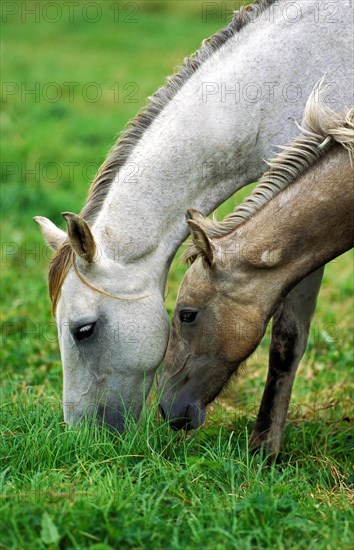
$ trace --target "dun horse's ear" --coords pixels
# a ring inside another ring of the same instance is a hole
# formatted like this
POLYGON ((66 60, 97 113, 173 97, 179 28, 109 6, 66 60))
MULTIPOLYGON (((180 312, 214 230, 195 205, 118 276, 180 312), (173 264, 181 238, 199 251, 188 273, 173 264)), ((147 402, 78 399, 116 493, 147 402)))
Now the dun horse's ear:
POLYGON ((41 216, 37 216, 32 219, 38 224, 38 225, 47 244, 54 250, 61 246, 67 237, 66 233, 60 229, 53 223, 47 218, 41 216))
POLYGON ((193 208, 189 208, 187 211, 187 220, 191 220, 197 223, 197 224, 201 224, 206 219, 204 215, 199 211, 193 208))
POLYGON ((197 222, 192 219, 188 220, 188 222, 191 232, 192 239, 195 246, 203 255, 211 266, 215 264, 215 247, 213 243, 204 230, 197 222))
POLYGON ((67 223, 68 233, 70 243, 77 255, 87 263, 93 263, 96 251, 96 245, 92 233, 88 224, 81 216, 69 212, 61 213, 67 223))

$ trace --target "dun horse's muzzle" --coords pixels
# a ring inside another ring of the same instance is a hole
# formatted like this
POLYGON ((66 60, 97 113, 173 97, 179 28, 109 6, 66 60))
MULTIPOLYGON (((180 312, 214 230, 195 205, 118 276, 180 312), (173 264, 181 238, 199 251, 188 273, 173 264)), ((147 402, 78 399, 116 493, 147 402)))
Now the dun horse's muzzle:
POLYGON ((175 404, 167 406, 164 404, 160 404, 159 409, 163 418, 169 421, 170 426, 172 429, 177 431, 183 429, 187 431, 189 430, 198 428, 205 420, 205 411, 195 404, 191 404, 184 407, 177 407, 175 404))

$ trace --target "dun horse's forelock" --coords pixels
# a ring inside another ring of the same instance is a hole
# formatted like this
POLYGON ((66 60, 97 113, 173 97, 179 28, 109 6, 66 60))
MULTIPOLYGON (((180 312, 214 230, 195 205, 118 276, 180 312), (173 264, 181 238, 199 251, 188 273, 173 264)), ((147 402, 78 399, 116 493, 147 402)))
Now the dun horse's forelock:
MULTIPOLYGON (((277 0, 257 0, 235 12, 232 20, 228 26, 202 42, 201 48, 191 56, 185 59, 180 71, 168 78, 165 84, 151 97, 148 105, 130 123, 128 127, 121 135, 111 150, 106 160, 99 170, 90 188, 87 201, 80 214, 89 224, 93 223, 101 209, 116 175, 118 171, 125 163, 146 130, 182 87, 193 75, 206 60, 246 25, 254 20, 271 5, 277 0)), ((62 284, 72 264, 73 252, 69 244, 65 243, 57 251, 51 262, 48 275, 49 289, 53 313, 55 312, 62 284)))
MULTIPOLYGON (((354 106, 345 113, 339 114, 334 112, 323 103, 321 93, 323 79, 314 90, 307 101, 302 126, 299 126, 301 133, 289 146, 282 147, 280 153, 270 161, 267 162, 269 168, 260 179, 257 186, 249 197, 228 216, 219 222, 215 219, 201 218, 198 223, 210 238, 218 238, 228 235, 254 215, 279 193, 292 183, 308 169, 332 147, 337 143, 347 149, 352 163, 354 155, 354 106)), ((183 255, 183 261, 190 264, 203 252, 192 241, 183 255)))

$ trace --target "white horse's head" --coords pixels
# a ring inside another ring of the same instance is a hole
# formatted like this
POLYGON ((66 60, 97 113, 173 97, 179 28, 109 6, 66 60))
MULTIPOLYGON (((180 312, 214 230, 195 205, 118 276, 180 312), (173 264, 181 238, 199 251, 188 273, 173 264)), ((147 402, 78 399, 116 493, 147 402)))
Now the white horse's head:
POLYGON ((125 413, 132 413, 135 418, 139 417, 143 402, 149 391, 156 370, 163 357, 167 342, 169 327, 167 315, 160 290, 153 285, 148 274, 131 264, 122 264, 111 259, 105 252, 88 225, 80 215, 64 213, 68 228, 68 235, 44 217, 35 218, 49 246, 56 251, 49 272, 49 288, 56 319, 63 367, 64 387, 63 401, 65 422, 73 423, 84 417, 94 417, 119 430, 123 430, 125 413))

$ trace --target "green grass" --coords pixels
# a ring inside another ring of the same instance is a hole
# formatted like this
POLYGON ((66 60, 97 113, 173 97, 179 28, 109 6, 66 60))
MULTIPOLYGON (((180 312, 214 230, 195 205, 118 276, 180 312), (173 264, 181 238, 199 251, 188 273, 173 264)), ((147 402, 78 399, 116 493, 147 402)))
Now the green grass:
POLYGON ((5 547, 36 548, 120 548, 124 547, 143 548, 339 548, 351 548, 350 512, 346 487, 350 482, 342 472, 350 446, 351 437, 347 426, 310 425, 293 428, 282 465, 270 466, 259 456, 250 457, 247 448, 247 419, 238 419, 234 425, 235 431, 221 425, 210 426, 188 437, 170 434, 166 425, 156 423, 154 406, 139 426, 132 424, 126 437, 122 437, 88 426, 78 431, 63 427, 58 401, 41 400, 28 390, 4 407, 3 418, 8 431, 4 435, 4 454, 7 460, 2 479, 2 517, 7 526, 2 539, 5 547))
MULTIPOLYGON (((93 173, 118 133, 186 54, 195 50, 202 39, 224 25, 222 10, 203 22, 200 2, 140 2, 136 23, 125 22, 127 3, 121 2, 120 21, 114 21, 108 2, 103 4, 102 17, 95 24, 76 14, 73 23, 63 16, 55 23, 29 17, 21 23, 21 13, 8 18, 2 29, 3 82, 18 84, 20 90, 40 89, 34 96, 17 93, 2 98, 2 297, 1 440, 0 515, 2 522, 0 549, 112 548, 203 548, 352 549, 352 524, 351 498, 354 479, 351 464, 353 437, 350 420, 352 412, 352 352, 353 258, 349 253, 328 265, 307 352, 302 362, 294 389, 281 464, 269 466, 266 457, 249 455, 247 445, 262 394, 266 372, 269 331, 243 371, 211 409, 204 427, 188 436, 172 433, 158 417, 153 394, 140 425, 131 424, 124 438, 88 425, 79 430, 67 428, 62 421, 60 356, 47 293, 46 274, 49 257, 31 216, 42 214, 62 225, 60 211, 80 211, 93 173), (91 81, 99 84, 103 96, 96 102, 85 101, 84 86, 91 81), (46 83, 58 82, 62 100, 53 103, 43 96, 46 83), (127 102, 126 84, 133 81, 136 103, 127 102), (65 82, 80 82, 72 102, 65 82), (119 82, 120 98, 116 102, 110 87, 119 82)), ((175 258, 168 282, 166 304, 171 314, 178 287, 185 268, 175 258)), ((219 209, 222 217, 235 206, 233 197, 219 209)), ((237 197, 238 202, 249 191, 242 191, 237 197)))

